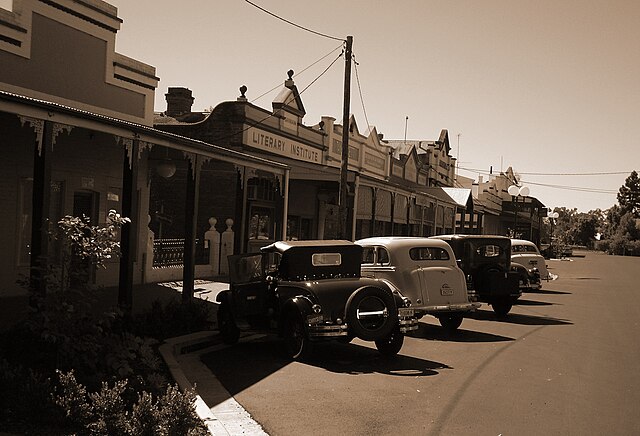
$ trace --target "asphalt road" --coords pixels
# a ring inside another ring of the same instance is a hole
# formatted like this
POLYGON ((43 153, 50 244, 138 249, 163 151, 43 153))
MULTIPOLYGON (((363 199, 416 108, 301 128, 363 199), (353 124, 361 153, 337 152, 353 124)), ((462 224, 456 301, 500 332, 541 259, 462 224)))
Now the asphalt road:
POLYGON ((318 347, 316 360, 311 363, 289 362, 280 355, 278 342, 271 338, 249 341, 205 355, 203 360, 238 402, 272 435, 406 435, 636 435, 640 434, 640 351, 638 311, 640 307, 640 258, 626 258, 586 252, 585 257, 575 257, 568 261, 548 261, 551 272, 560 278, 545 284, 542 291, 525 294, 505 320, 497 320, 488 306, 484 305, 472 317, 465 319, 458 333, 447 336, 433 317, 422 318, 419 332, 407 338, 399 357, 382 358, 372 344, 356 340, 347 345, 328 343, 318 347))

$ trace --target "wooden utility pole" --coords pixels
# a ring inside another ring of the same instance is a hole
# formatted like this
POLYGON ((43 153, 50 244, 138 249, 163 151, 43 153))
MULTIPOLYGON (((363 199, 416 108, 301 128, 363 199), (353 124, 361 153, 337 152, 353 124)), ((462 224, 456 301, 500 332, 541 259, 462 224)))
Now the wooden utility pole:
POLYGON ((349 151, 349 134, 350 128, 349 124, 350 110, 351 66, 353 37, 347 35, 345 51, 344 99, 343 110, 342 150, 340 176, 340 187, 338 203, 339 215, 338 239, 353 239, 349 229, 352 227, 347 225, 348 209, 348 184, 347 180, 349 151))

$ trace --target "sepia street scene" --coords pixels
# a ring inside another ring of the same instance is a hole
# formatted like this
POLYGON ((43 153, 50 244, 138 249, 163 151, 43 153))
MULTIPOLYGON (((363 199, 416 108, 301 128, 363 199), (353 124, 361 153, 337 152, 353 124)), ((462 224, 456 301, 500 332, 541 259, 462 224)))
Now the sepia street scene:
POLYGON ((640 268, 640 51, 640 3, 631 0, 560 2, 369 0, 229 0, 222 2, 151 0, 0 0, 0 166, 4 174, 0 193, 0 436, 33 435, 569 435, 640 435, 639 323, 635 316, 640 299, 637 272, 640 268))

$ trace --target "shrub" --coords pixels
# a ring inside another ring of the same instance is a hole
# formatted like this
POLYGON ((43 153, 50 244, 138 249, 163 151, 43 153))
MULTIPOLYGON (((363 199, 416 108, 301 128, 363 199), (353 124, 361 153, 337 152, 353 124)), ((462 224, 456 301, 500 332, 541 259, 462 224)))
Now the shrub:
POLYGON ((76 381, 72 371, 66 374, 59 372, 59 387, 53 401, 59 406, 67 421, 67 430, 77 434, 110 435, 192 435, 196 436, 208 434, 204 424, 197 415, 194 408, 195 394, 193 390, 182 392, 175 386, 168 386, 163 394, 155 401, 152 395, 144 391, 140 393, 135 403, 128 409, 123 397, 127 381, 116 382, 111 388, 107 383, 103 383, 101 390, 96 393, 87 393, 86 389, 76 381))
POLYGON ((97 313, 93 289, 87 279, 90 268, 104 265, 105 260, 118 253, 117 230, 128 220, 110 210, 107 227, 89 226, 88 221, 67 216, 60 221, 57 237, 61 239, 62 253, 59 263, 50 267, 43 277, 47 292, 39 294, 27 279, 22 282, 32 291, 32 310, 27 321, 0 336, 0 352, 7 360, 0 360, 0 427, 5 428, 7 423, 18 422, 29 427, 47 427, 47 434, 56 434, 55 428, 64 428, 63 434, 197 434, 203 427, 193 408, 195 394, 191 392, 182 393, 175 387, 167 386, 167 371, 157 353, 158 340, 149 337, 161 333, 160 339, 190 332, 204 324, 209 315, 203 306, 196 304, 158 306, 157 310, 136 320, 126 316, 118 309, 97 313), (152 327, 163 326, 157 332, 145 326, 145 322, 153 322, 152 327), (56 393, 50 380, 57 372, 56 393), (145 335, 135 335, 136 329, 145 335))

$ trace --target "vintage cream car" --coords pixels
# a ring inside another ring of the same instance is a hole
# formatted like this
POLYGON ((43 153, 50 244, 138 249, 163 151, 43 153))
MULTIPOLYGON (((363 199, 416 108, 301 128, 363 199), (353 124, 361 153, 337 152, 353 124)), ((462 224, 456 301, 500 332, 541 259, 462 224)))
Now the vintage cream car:
POLYGON ((362 275, 390 281, 397 288, 412 301, 412 305, 418 318, 428 314, 435 316, 443 327, 449 330, 456 330, 461 324, 465 313, 475 310, 480 304, 469 301, 464 272, 456 265, 456 259, 450 246, 445 241, 416 237, 373 237, 356 241, 356 244, 363 246, 362 275))
POLYGON ((538 249, 538 247, 531 241, 519 239, 512 239, 511 259, 512 263, 516 263, 524 266, 525 268, 530 269, 537 268, 541 280, 549 280, 550 276, 546 266, 545 260, 538 249))

